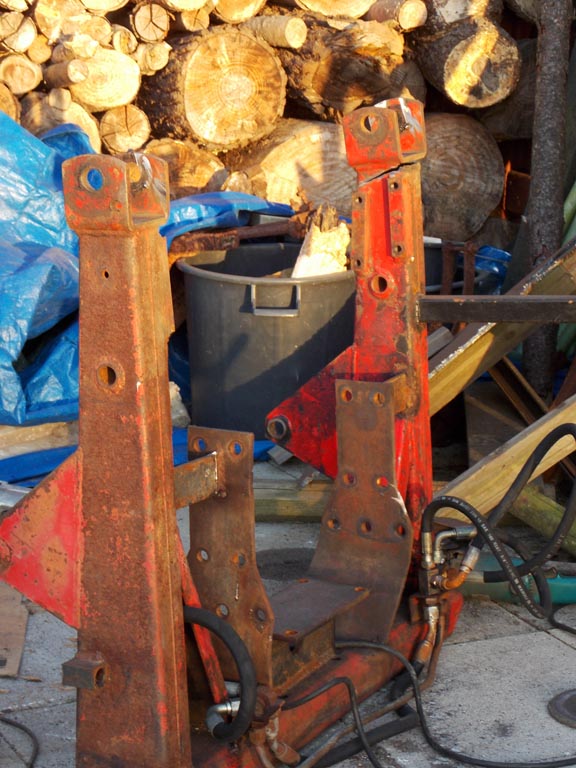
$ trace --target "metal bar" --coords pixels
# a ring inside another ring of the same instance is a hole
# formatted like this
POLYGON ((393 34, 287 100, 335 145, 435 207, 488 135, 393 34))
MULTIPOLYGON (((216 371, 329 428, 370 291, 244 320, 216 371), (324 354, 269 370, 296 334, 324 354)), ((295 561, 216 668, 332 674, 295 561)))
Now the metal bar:
POLYGON ((93 679, 86 671, 94 670, 95 687, 78 689, 77 768, 108 766, 150 768, 191 768, 191 754, 181 582, 178 564, 168 373, 167 344, 173 325, 166 245, 157 228, 168 218, 167 167, 156 159, 133 155, 127 163, 119 158, 93 155, 74 157, 63 165, 67 219, 80 238, 80 370, 79 454, 81 458, 82 554, 79 655, 66 665, 68 678, 93 679))
POLYGON ((502 295, 421 296, 419 300, 419 317, 422 322, 527 323, 543 324, 571 322, 576 322, 576 299, 569 296, 556 296, 534 295, 514 296, 508 294, 502 295))

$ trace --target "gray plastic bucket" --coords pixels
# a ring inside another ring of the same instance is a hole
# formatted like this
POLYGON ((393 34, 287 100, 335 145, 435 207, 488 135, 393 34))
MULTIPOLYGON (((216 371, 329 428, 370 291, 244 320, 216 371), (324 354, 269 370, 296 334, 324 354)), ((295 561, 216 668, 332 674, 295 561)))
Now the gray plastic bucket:
POLYGON ((191 419, 196 425, 253 432, 258 440, 265 437, 265 418, 268 412, 296 390, 353 342, 355 278, 351 271, 316 277, 292 279, 290 275, 300 248, 299 244, 272 244, 248 245, 217 254, 216 261, 205 262, 201 255, 192 260, 182 260, 177 263, 184 274, 186 299, 191 392, 191 419))

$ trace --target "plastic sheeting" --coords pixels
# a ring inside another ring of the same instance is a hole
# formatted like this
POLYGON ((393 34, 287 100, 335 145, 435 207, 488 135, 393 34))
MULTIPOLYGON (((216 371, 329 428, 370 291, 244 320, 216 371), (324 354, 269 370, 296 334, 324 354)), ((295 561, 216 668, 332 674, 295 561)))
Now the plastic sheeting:
MULTIPOLYGON (((93 154, 86 134, 75 125, 62 125, 49 131, 39 140, 0 111, 0 424, 17 425, 75 419, 78 411, 78 353, 76 311, 78 304, 78 237, 66 224, 62 185, 62 164, 68 158, 81 154, 93 154)), ((293 213, 289 206, 269 203, 255 196, 232 192, 221 192, 183 198, 171 204, 169 220, 162 230, 169 246, 175 236, 193 230, 242 226, 248 224, 253 212, 286 217, 293 213)))

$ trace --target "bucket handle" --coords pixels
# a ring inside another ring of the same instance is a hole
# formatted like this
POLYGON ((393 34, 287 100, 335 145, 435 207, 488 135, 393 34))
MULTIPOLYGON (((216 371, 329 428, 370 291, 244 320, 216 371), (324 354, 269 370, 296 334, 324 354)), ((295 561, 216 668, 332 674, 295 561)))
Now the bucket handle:
POLYGON ((256 299, 256 284, 250 284, 250 311, 256 316, 281 317, 296 317, 300 315, 301 297, 301 289, 300 284, 295 283, 293 287, 294 306, 284 308, 268 307, 258 307, 256 299))

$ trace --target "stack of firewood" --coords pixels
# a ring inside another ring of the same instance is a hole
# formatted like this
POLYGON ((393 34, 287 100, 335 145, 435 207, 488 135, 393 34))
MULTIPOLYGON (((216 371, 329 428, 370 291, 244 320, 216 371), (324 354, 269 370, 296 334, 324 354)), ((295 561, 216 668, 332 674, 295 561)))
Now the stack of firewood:
MULTIPOLYGON (((530 72, 534 71, 533 54, 499 26, 503 0, 142 0, 0 0, 0 108, 37 136, 59 124, 73 122, 85 130, 95 150, 116 153, 142 149, 168 160, 173 197, 219 189, 239 189, 297 207, 328 202, 347 215, 357 179, 346 160, 340 118, 354 109, 397 96, 410 96, 426 102, 427 83, 466 114, 429 114, 430 153, 424 165, 424 194, 428 234, 462 240, 471 237, 498 203, 503 189, 503 162, 495 139, 519 128, 501 127, 507 104, 530 96, 530 72), (446 199, 460 200, 448 211, 450 225, 445 220, 446 199)), ((538 0, 506 0, 515 12, 534 21, 538 0)), ((509 124, 521 121, 517 107, 512 106, 509 124)))

